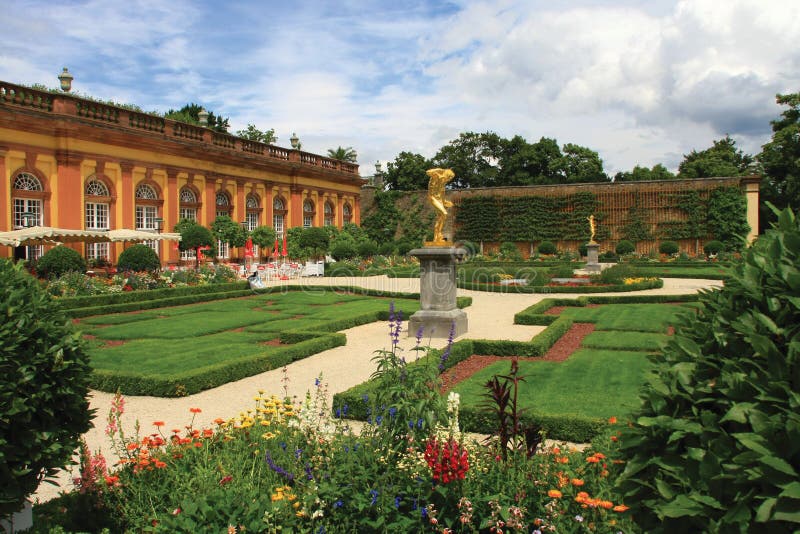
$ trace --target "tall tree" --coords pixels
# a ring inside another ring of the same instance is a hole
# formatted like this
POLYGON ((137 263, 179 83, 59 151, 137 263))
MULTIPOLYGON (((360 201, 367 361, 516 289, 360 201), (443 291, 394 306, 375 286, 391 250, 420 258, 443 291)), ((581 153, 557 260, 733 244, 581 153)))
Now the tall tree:
POLYGON ((343 147, 339 146, 335 149, 328 149, 328 157, 334 159, 346 162, 353 163, 357 163, 357 154, 353 147, 343 147))
POLYGON ((440 149, 431 162, 435 167, 450 168, 455 172, 455 179, 449 183, 449 187, 457 188, 472 187, 490 187, 496 185, 499 170, 500 138, 497 134, 490 132, 482 133, 466 132, 440 149))
MULTIPOLYGON (((194 103, 190 103, 177 110, 170 109, 165 115, 165 118, 196 125, 200 124, 199 114, 203 107, 194 103)), ((227 134, 229 126, 229 119, 215 115, 213 111, 205 110, 209 113, 207 121, 208 127, 216 131, 227 134)))
MULTIPOLYGON (((783 111, 779 119, 772 121, 773 137, 764 147, 758 158, 766 175, 761 185, 762 201, 768 201, 780 208, 790 207, 796 211, 800 210, 800 93, 776 95, 777 104, 789 107, 783 111)), ((774 214, 762 204, 761 217, 762 230, 768 227, 770 221, 774 220, 774 214)))
POLYGON ((745 154, 736 147, 735 141, 726 134, 725 138, 713 141, 713 146, 705 150, 699 151, 694 150, 685 156, 679 167, 678 178, 732 177, 745 175, 751 173, 754 160, 753 156, 745 154))
POLYGON ((655 180, 664 180, 675 179, 676 175, 671 172, 662 164, 657 164, 650 168, 636 165, 632 171, 622 172, 618 172, 614 177, 614 182, 644 181, 655 180))
POLYGON ((276 130, 272 129, 263 131, 259 130, 254 124, 248 124, 246 130, 238 130, 236 133, 237 136, 242 138, 267 144, 274 143, 278 138, 274 135, 276 130))
POLYGON ((562 183, 606 182, 610 180, 608 176, 603 169, 603 165, 598 153, 588 148, 569 143, 563 146, 559 167, 562 174, 563 179, 562 183))
POLYGON ((419 190, 427 188, 428 178, 425 172, 433 166, 432 162, 422 155, 404 151, 399 154, 393 162, 389 162, 387 166, 388 169, 384 175, 384 180, 390 190, 419 190))

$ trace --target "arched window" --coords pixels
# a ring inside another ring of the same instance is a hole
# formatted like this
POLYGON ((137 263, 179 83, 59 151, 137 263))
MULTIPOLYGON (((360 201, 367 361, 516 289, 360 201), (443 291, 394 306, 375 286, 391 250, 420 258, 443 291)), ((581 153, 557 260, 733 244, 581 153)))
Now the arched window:
MULTIPOLYGON (((14 178, 12 184, 12 220, 15 229, 43 225, 43 211, 44 189, 41 181, 33 174, 26 172, 19 172, 14 178)), ((37 260, 41 255, 43 250, 41 245, 18 247, 15 251, 15 259, 37 260)))
POLYGON ((334 213, 334 209, 333 205, 330 201, 326 201, 323 206, 324 214, 324 226, 333 226, 335 223, 334 213))
POLYGON ((182 187, 179 193, 179 218, 182 219, 197 220, 198 203, 197 196, 191 188, 187 187, 182 187))
POLYGON ((260 204, 260 200, 258 196, 254 194, 249 194, 246 198, 246 217, 245 219, 248 232, 251 231, 259 225, 260 211, 261 211, 260 204))
MULTIPOLYGON (((135 211, 136 230, 157 232, 158 228, 157 220, 158 216, 158 195, 154 187, 148 184, 139 184, 135 190, 135 198, 136 200, 135 211)), ((156 240, 143 242, 159 253, 159 248, 156 240)))
MULTIPOLYGON (((85 189, 86 198, 85 203, 85 228, 88 230, 108 230, 110 227, 110 195, 108 187, 102 181, 95 179, 91 179, 87 181, 85 189)), ((91 260, 109 260, 109 243, 86 243, 86 259, 91 260)))
POLYGON ((276 233, 279 238, 283 237, 285 226, 285 219, 287 212, 283 198, 276 197, 273 202, 273 226, 276 233))
POLYGON ((313 226, 313 221, 315 213, 315 208, 314 203, 310 200, 306 200, 303 204, 303 227, 308 228, 313 226))
POLYGON ((231 205, 230 200, 227 194, 223 192, 219 192, 215 194, 216 217, 225 216, 230 216, 231 212, 231 205))
POLYGON ((352 216, 352 212, 351 208, 349 204, 344 204, 343 207, 343 223, 347 223, 351 222, 352 216))

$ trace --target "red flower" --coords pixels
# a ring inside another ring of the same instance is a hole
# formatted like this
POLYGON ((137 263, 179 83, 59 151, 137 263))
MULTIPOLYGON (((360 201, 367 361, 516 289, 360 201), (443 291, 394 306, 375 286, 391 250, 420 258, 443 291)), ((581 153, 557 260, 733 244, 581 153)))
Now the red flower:
POLYGON ((200 413, 203 411, 199 408, 190 408, 189 411, 195 414, 200 413))
POLYGON ((219 486, 223 486, 231 482, 233 478, 231 475, 226 475, 226 476, 222 478, 219 482, 219 486))
POLYGON ((440 442, 434 438, 430 438, 427 443, 424 457, 432 472, 434 482, 439 482, 446 484, 455 480, 463 480, 469 468, 468 454, 465 448, 456 440, 450 439, 445 442, 440 442))

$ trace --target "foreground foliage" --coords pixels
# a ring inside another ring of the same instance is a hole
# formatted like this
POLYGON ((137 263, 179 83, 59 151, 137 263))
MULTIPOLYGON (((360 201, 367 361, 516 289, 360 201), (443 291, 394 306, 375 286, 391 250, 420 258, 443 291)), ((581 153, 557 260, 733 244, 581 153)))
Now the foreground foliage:
POLYGON ((87 379, 90 369, 80 336, 35 279, 24 271, 21 265, 0 259, 0 343, 0 518, 21 508, 24 498, 34 492, 42 480, 54 476, 57 468, 69 465, 80 435, 89 430, 91 417, 86 398, 88 392, 87 379))
POLYGON ((780 214, 777 226, 758 239, 744 254, 744 262, 734 267, 723 289, 702 293, 697 317, 685 320, 660 356, 655 357, 656 370, 643 394, 644 404, 621 439, 623 456, 628 460, 620 488, 643 528, 649 532, 796 532, 800 523, 800 318, 800 225, 789 209, 780 214))

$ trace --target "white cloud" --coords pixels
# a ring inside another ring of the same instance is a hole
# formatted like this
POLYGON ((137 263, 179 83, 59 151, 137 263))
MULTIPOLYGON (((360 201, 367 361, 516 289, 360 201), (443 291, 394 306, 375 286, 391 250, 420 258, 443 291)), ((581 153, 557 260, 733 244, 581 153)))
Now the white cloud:
POLYGON ((62 66, 69 66, 79 91, 160 111, 195 101, 231 119, 232 132, 252 122, 262 129, 274 128, 283 145, 295 130, 308 150, 322 153, 338 145, 355 147, 368 175, 375 160, 392 160, 402 149, 430 156, 460 132, 493 130, 506 137, 519 134, 534 142, 544 135, 598 149, 609 172, 658 163, 675 167, 684 153, 707 146, 729 132, 747 152, 756 152, 769 137, 769 120, 781 113, 774 103, 774 93, 800 91, 800 3, 793 0, 666 1, 584 0, 557 3, 534 0, 470 1, 399 0, 390 4, 377 0, 337 2, 308 1, 280 4, 251 1, 233 3, 139 0, 66 2, 35 0, 20 5, 14 18, 0 19, 0 80, 54 85, 62 66))

